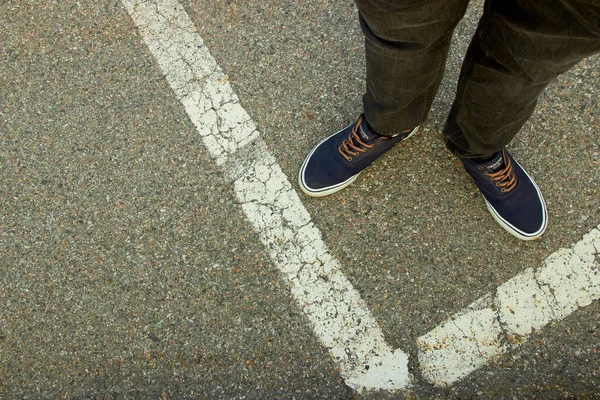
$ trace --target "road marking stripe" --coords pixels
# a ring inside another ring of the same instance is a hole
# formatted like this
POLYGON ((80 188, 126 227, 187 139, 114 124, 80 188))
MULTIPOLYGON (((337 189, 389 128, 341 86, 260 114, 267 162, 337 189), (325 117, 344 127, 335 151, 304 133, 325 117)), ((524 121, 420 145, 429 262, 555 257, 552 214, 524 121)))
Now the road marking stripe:
POLYGON ((408 356, 401 351, 391 349, 376 322, 357 291, 341 272, 339 263, 331 254, 322 240, 320 231, 310 220, 310 216, 286 177, 265 144, 250 117, 240 104, 226 77, 203 43, 183 7, 175 0, 157 1, 121 0, 170 85, 196 127, 209 153, 234 182, 235 193, 248 219, 258 232, 271 258, 290 287, 293 296, 307 314, 316 335, 339 365, 346 384, 355 390, 370 389, 394 390, 407 387, 411 379, 408 369, 408 356))
POLYGON ((447 386, 465 377, 478 368, 524 342, 530 334, 551 322, 561 320, 580 308, 588 305, 600 298, 600 225, 587 234, 570 249, 562 249, 550 255, 539 269, 528 269, 498 287, 494 295, 481 298, 430 332, 418 338, 419 361, 424 377, 437 386, 447 386))

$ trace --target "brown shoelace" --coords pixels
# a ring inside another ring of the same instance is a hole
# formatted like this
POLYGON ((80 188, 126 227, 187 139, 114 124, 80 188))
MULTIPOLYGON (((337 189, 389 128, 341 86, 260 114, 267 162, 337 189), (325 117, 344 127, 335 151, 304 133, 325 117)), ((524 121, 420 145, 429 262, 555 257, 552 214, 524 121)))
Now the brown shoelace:
POLYGON ((510 158, 506 157, 503 152, 502 156, 505 162, 505 167, 496 172, 483 172, 488 176, 494 181, 496 182, 496 186, 500 187, 502 192, 508 192, 512 191, 515 187, 517 182, 516 177, 512 168, 512 163, 510 158))
MULTIPOLYGON (((353 156, 358 156, 362 153, 364 153, 375 146, 374 144, 368 144, 362 141, 359 134, 358 135, 358 130, 365 117, 361 116, 356 123, 347 139, 339 146, 338 151, 346 160, 351 161, 353 156)), ((382 135, 379 140, 384 140, 389 139, 382 135)), ((376 144, 380 143, 378 141, 376 144)))

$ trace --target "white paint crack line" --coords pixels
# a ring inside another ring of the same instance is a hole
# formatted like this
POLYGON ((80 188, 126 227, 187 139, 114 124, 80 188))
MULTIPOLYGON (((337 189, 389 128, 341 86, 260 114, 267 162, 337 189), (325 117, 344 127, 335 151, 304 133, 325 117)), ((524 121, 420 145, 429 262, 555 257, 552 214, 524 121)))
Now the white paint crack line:
POLYGON ((346 383, 355 390, 372 389, 398 390, 408 386, 411 379, 408 369, 408 356, 404 353, 390 348, 376 322, 357 291, 342 273, 338 262, 330 253, 297 194, 265 144, 250 117, 240 104, 223 73, 197 33, 190 18, 177 0, 121 0, 171 87, 197 129, 208 152, 233 181, 236 195, 248 219, 257 231, 271 258, 290 288, 292 295, 306 313, 316 335, 339 366, 346 383))

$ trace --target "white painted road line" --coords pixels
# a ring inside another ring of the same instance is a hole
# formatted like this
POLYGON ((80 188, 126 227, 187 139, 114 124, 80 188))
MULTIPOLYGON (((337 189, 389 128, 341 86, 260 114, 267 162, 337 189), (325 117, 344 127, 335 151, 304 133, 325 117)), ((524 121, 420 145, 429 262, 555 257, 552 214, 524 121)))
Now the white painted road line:
POLYGON ((418 338, 420 367, 426 379, 438 386, 447 386, 463 378, 478 368, 525 341, 529 335, 551 322, 563 319, 575 311, 590 304, 600 298, 600 225, 586 235, 570 249, 562 249, 549 256, 541 267, 535 270, 528 269, 498 287, 494 296, 488 296, 480 299, 430 332, 418 338))
POLYGON ((341 272, 339 263, 330 253, 293 188, 262 140, 250 117, 240 104, 227 79, 205 46, 184 9, 176 0, 121 0, 177 97, 184 106, 210 154, 234 182, 235 193, 248 219, 258 232, 272 259, 289 285, 293 296, 307 315, 317 336, 338 364, 347 385, 356 390, 371 389, 397 390, 408 386, 411 378, 408 369, 408 356, 404 353, 390 348, 376 322, 359 294, 341 272))

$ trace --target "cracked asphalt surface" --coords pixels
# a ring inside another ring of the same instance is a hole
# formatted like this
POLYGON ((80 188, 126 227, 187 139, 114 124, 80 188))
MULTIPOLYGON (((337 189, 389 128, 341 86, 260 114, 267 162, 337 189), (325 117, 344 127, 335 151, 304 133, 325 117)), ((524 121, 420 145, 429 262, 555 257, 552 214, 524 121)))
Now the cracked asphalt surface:
MULTIPOLYGON (((237 201, 230 180, 212 159, 120 2, 75 2, 4 1, 0 6, 0 258, 0 398, 279 398, 283 399, 422 398, 600 398, 598 301, 533 334, 527 342, 448 388, 436 388, 420 376, 415 339, 527 268, 539 266, 548 255, 575 242, 600 223, 600 166, 599 121, 600 57, 587 59, 553 83, 542 97, 535 114, 510 148, 541 186, 549 207, 550 225, 543 239, 527 244, 505 233, 490 217, 473 184, 444 150, 440 133, 453 96, 461 60, 481 10, 481 1, 474 1, 456 32, 443 83, 423 130, 362 175, 350 189, 320 200, 299 196, 345 274, 364 299, 392 347, 408 352, 415 385, 405 392, 356 394, 345 385, 336 365, 316 337, 237 201)), ((186 0, 183 5, 292 185, 306 153, 323 137, 356 119, 364 86, 362 41, 352 1, 303 3, 271 0, 264 2, 186 0)))

